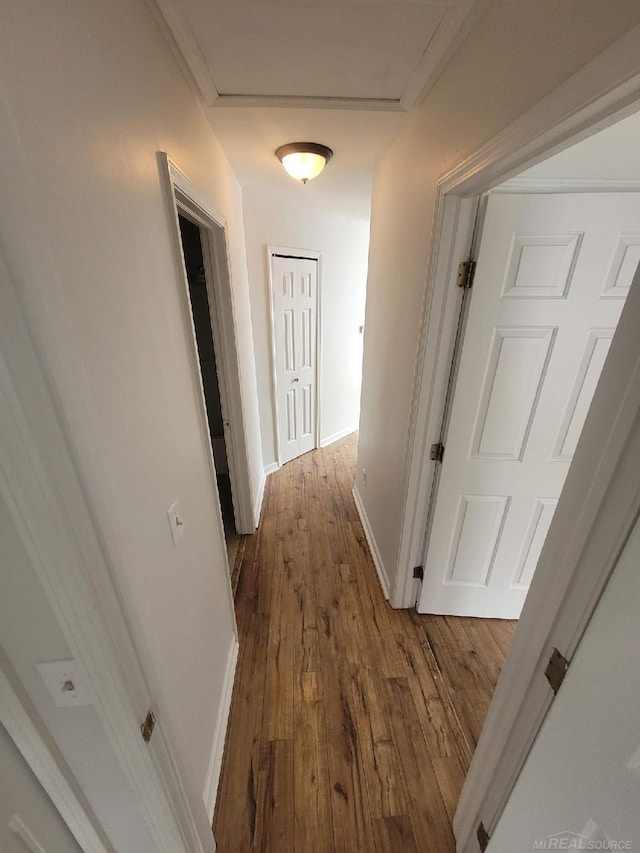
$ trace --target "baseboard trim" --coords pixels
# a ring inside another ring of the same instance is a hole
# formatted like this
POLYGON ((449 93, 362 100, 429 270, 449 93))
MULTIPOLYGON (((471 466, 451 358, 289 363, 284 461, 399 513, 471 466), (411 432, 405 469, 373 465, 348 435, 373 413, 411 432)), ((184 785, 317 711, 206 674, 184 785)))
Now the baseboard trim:
POLYGON ((256 498, 253 509, 253 513, 254 529, 258 527, 260 519, 266 481, 266 474, 264 470, 261 474, 256 498))
POLYGON ((280 466, 277 461, 272 463, 264 467, 264 473, 265 477, 278 470, 280 466))
POLYGON ((203 795, 204 803, 211 823, 213 820, 225 743, 227 729, 230 711, 239 647, 238 639, 234 636, 228 655, 223 684, 222 695, 220 701, 214 734, 210 759, 203 795))
POLYGON ((356 487, 353 487, 353 494, 354 500, 362 524, 367 541, 383 592, 386 600, 389 600, 389 595, 390 585, 388 575, 385 568, 367 515, 362 500, 356 487))
POLYGON ((323 448, 349 435, 358 430, 358 425, 354 426, 351 426, 345 429, 335 433, 327 437, 320 440, 319 448, 323 448))

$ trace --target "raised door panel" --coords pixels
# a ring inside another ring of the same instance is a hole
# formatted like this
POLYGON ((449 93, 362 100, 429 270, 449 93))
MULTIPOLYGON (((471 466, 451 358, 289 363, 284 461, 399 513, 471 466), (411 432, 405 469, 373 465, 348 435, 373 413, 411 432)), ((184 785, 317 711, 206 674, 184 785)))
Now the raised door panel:
POLYGON ((312 280, 313 274, 310 272, 302 272, 301 275, 301 285, 300 292, 303 297, 312 298, 312 280))
POLYGON ((513 234, 510 246, 502 292, 503 298, 523 298, 532 299, 565 298, 569 289, 582 238, 582 233, 570 234, 527 235, 513 234))
POLYGON ((461 495, 459 499, 456 521, 447 563, 447 570, 445 583, 469 586, 487 586, 494 563, 510 500, 508 497, 488 495, 461 495))
POLYGON ((512 588, 527 589, 530 585, 545 540, 551 523, 557 502, 557 498, 538 498, 535 503, 530 521, 518 561, 512 584, 512 588))
POLYGON ((544 379, 555 335, 555 328, 495 328, 490 349, 473 432, 471 456, 476 458, 519 461, 524 454, 527 436, 535 414, 536 406, 544 379))
POLYGON ((313 337, 312 314, 311 309, 303 309, 300 316, 301 324, 301 348, 300 367, 303 369, 309 369, 313 367, 313 337))
POLYGON ((289 444, 296 441, 298 437, 297 421, 296 390, 293 388, 286 391, 285 396, 285 421, 286 429, 285 442, 289 444))
POLYGON ((293 309, 288 309, 283 312, 283 353, 282 351, 284 373, 293 373, 297 370, 296 347, 296 332, 295 313, 293 309))
POLYGON ((294 295, 294 273, 291 271, 285 271, 282 275, 282 293, 285 298, 293 299, 294 295))
POLYGON ((571 461, 587 415, 610 345, 615 329, 592 329, 589 335, 574 384, 562 420, 555 445, 552 459, 558 461, 571 461))
POLYGON ((626 233, 618 235, 606 278, 602 296, 608 298, 626 299, 632 280, 640 262, 640 233, 626 233))
POLYGON ((301 389, 301 438, 307 438, 313 435, 313 423, 312 419, 313 409, 313 390, 311 384, 306 384, 301 389))

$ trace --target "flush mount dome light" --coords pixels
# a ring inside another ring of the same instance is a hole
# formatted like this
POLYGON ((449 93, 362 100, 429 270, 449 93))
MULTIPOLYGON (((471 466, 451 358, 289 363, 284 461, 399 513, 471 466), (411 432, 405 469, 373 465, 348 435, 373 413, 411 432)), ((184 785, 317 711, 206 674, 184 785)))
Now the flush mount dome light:
POLYGON ((274 152, 289 175, 305 184, 310 180, 318 176, 333 155, 333 151, 325 145, 309 142, 296 142, 281 146, 274 152))

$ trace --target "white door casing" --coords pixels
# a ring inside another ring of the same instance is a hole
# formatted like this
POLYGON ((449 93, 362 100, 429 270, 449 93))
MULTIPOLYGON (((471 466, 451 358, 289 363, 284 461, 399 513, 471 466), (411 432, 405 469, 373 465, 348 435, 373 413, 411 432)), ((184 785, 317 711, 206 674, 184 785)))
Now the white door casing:
POLYGON ((272 294, 278 449, 280 465, 317 447, 317 344, 318 260, 274 254, 272 258, 272 294))
POLYGON ((445 451, 425 564, 425 578, 417 608, 422 612, 501 618, 518 618, 628 289, 640 256, 640 194, 493 195, 489 199, 445 446, 445 451))
MULTIPOLYGON (((181 281, 181 298, 186 322, 189 328, 193 371, 201 390, 200 405, 200 419, 209 443, 210 437, 188 285, 184 263, 178 215, 184 215, 200 227, 206 283, 224 422, 225 444, 228 457, 237 530, 241 533, 253 533, 259 522, 252 493, 248 444, 235 324, 235 316, 229 260, 228 235, 225 217, 213 207, 203 194, 164 152, 158 152, 158 159, 164 183, 166 202, 171 223, 176 263, 181 281)), ((209 466, 212 485, 217 496, 217 485, 212 449, 209 466)), ((229 585, 229 598, 233 613, 233 596, 229 585)))

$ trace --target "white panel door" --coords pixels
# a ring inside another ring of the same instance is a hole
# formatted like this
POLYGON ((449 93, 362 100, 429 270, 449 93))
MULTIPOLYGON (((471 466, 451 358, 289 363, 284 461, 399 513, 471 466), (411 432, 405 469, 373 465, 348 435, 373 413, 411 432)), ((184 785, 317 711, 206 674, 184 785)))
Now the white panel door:
POLYGON ((278 435, 280 462, 284 463, 316 447, 316 355, 318 263, 314 260, 273 255, 272 260, 272 273, 278 425, 278 435))
POLYGON ((640 717, 640 682, 637 663, 640 646, 640 621, 637 614, 640 597, 640 524, 630 538, 574 657, 561 688, 550 710, 492 836, 487 853, 530 853, 535 850, 640 851, 640 734, 637 722, 640 717))
POLYGON ((503 618, 519 617, 634 271, 640 259, 640 193, 606 194, 494 195, 489 198, 451 411, 418 608, 420 612, 503 618))

